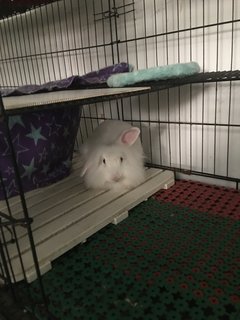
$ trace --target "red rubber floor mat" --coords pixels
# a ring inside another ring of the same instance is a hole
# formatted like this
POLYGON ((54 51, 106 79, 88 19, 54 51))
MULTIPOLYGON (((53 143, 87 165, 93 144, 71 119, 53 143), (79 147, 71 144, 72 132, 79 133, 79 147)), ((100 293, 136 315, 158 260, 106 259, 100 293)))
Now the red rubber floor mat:
POLYGON ((165 202, 170 202, 176 205, 193 209, 195 209, 201 212, 206 212, 223 216, 231 218, 236 220, 240 220, 240 192, 237 190, 231 188, 227 188, 218 186, 214 186, 197 182, 191 181, 181 180, 176 182, 174 186, 167 190, 162 190, 155 194, 154 197, 157 201, 158 200, 165 202))

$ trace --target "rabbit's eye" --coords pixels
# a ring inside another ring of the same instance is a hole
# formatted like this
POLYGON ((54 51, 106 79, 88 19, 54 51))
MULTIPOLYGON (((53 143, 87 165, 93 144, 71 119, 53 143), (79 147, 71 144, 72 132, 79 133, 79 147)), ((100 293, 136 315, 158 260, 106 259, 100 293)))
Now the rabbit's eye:
POLYGON ((123 157, 120 157, 120 161, 122 164, 123 160, 123 157))
POLYGON ((105 163, 106 165, 106 161, 104 157, 102 161, 104 165, 105 163))

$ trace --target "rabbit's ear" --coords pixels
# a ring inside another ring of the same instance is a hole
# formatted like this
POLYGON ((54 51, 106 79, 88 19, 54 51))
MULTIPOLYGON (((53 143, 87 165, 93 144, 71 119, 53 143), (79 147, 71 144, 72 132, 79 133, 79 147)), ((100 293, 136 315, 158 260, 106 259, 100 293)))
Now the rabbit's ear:
POLYGON ((129 129, 123 131, 118 139, 118 142, 122 144, 125 144, 130 146, 133 145, 139 136, 140 132, 140 129, 136 127, 133 127, 129 129))

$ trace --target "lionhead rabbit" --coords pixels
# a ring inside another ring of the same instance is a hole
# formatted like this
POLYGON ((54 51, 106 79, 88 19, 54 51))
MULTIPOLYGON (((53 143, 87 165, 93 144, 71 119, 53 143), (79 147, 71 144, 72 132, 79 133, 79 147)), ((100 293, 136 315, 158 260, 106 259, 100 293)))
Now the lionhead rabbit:
POLYGON ((133 188, 142 182, 145 178, 144 159, 144 154, 139 135, 140 135, 140 129, 132 126, 126 122, 115 120, 106 120, 99 125, 88 139, 82 146, 81 151, 83 159, 83 166, 81 174, 87 187, 97 189, 116 190, 114 191, 133 188))

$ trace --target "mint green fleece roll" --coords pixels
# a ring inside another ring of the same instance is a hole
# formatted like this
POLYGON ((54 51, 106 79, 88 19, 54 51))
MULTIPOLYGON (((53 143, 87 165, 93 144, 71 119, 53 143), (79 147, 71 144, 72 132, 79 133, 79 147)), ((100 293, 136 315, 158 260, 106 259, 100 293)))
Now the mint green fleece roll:
POLYGON ((130 72, 117 74, 113 75, 108 78, 107 83, 109 87, 123 87, 138 83, 144 81, 151 81, 164 80, 174 78, 180 78, 198 73, 201 70, 197 62, 191 62, 189 63, 182 63, 163 66, 157 67, 130 72))

